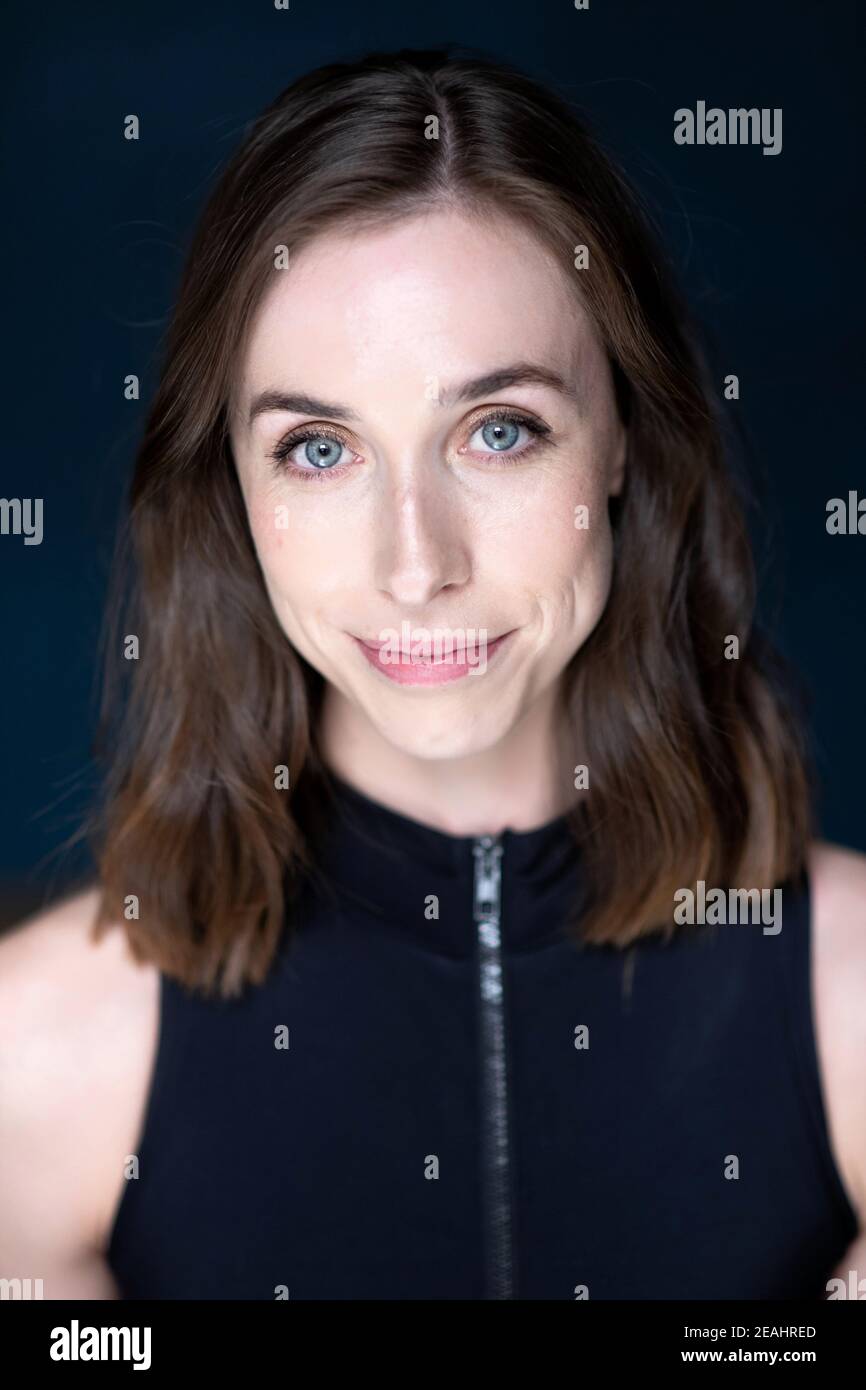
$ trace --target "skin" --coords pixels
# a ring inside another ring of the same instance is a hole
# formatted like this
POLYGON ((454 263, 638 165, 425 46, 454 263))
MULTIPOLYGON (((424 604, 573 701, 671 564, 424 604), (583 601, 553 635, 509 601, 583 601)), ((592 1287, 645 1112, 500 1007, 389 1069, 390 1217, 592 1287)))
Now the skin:
MULTIPOLYGON (((324 755, 346 780, 408 815, 458 835, 532 828, 563 809, 563 773, 582 758, 557 725, 555 697, 562 671, 601 617, 609 590, 612 552, 606 500, 623 486, 626 446, 602 349, 562 270, 520 230, 439 213, 360 237, 318 239, 277 280, 254 323, 233 399, 232 447, 266 586, 287 638, 328 680, 323 719, 324 755), (480 628, 513 636, 483 674, 431 687, 396 686, 369 665, 347 634, 370 637, 406 619, 414 626, 480 628), (343 431, 351 464, 340 477, 301 480, 275 468, 268 455, 293 427, 312 421, 343 431), (551 427, 551 445, 506 464, 479 436, 478 418, 488 406, 524 411, 551 427), (517 361, 540 363, 561 374, 577 395, 523 382, 449 405, 445 388, 517 361), (356 420, 284 410, 249 419, 250 406, 261 391, 300 391, 353 409, 356 420), (589 529, 572 524, 577 504, 589 506, 589 529), (288 529, 274 525, 279 506, 287 507, 288 529)), ((57 905, 0 939, 0 1278, 43 1278, 45 1298, 116 1298, 105 1251, 124 1185, 123 1162, 138 1149, 159 1029, 156 969, 132 961, 121 928, 94 945, 88 933, 99 900, 96 888, 57 905)), ((819 1065, 834 1157, 863 1231, 866 1219, 866 856, 818 843, 810 855, 814 949, 812 985, 819 1065)), ((835 1272, 866 1279, 866 1236, 861 1234, 835 1272)))
POLYGON ((410 814, 461 834, 537 825, 563 810, 564 771, 580 761, 577 748, 560 749, 553 704, 559 676, 598 622, 608 597, 613 556, 606 501, 623 485, 626 436, 618 418, 605 353, 564 272, 519 228, 475 223, 454 212, 437 212, 361 238, 321 237, 276 278, 248 344, 233 412, 232 447, 262 572, 278 619, 295 648, 328 679, 322 734, 327 758, 340 775, 410 814), (507 647, 479 674, 432 688, 394 686, 360 655, 347 633, 367 638, 404 623, 416 628, 513 632, 507 647), (345 447, 336 446, 342 473, 313 475, 301 444, 291 455, 307 474, 275 469, 271 452, 296 426, 316 422, 344 433, 345 447), (519 361, 541 364, 561 375, 569 394, 538 384, 518 384, 448 405, 448 387, 519 361), (296 391, 349 406, 359 418, 350 423, 280 409, 249 419, 251 401, 268 390, 296 391), (535 441, 523 427, 510 451, 497 453, 481 433, 485 411, 496 406, 524 412, 551 429, 548 441, 535 441), (589 507, 589 528, 576 529, 574 507, 589 507), (282 506, 288 527, 274 524, 282 506))

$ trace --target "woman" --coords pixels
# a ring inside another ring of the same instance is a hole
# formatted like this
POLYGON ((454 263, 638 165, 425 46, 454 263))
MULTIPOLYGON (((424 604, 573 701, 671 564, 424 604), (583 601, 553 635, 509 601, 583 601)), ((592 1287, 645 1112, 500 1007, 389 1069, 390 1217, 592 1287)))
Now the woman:
POLYGON ((399 53, 321 69, 295 82, 253 126, 210 201, 193 242, 133 483, 126 555, 134 561, 133 603, 109 639, 105 745, 113 759, 98 837, 99 883, 22 927, 2 943, 4 1275, 42 1275, 46 1298, 825 1298, 837 1273, 866 1275, 862 1228, 866 1203, 866 866, 862 855, 814 842, 803 747, 767 650, 753 630, 753 580, 741 510, 725 468, 712 393, 660 257, 624 182, 564 102, 513 70, 443 54, 399 53))

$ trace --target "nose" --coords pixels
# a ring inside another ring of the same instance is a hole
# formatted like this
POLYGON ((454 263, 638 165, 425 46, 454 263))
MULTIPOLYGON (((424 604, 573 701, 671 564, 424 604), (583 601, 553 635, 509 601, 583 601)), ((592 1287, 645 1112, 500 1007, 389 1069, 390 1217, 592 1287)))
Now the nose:
POLYGON ((434 470, 429 467, 425 475, 421 470, 389 480, 384 499, 376 517, 375 580, 378 588, 402 609, 424 609, 444 588, 461 588, 468 582, 471 572, 471 560, 466 529, 453 499, 448 498, 448 481, 430 476, 434 470))

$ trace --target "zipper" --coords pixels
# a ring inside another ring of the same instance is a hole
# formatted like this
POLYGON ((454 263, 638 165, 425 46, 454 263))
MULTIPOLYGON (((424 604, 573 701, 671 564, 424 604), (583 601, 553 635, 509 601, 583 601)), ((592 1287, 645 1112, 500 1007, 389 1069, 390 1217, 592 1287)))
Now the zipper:
POLYGON ((481 1055, 483 1201, 485 1212, 487 1285, 490 1299, 513 1299, 513 1246, 509 1138, 508 1086, 503 988, 504 980, 501 934, 501 862, 503 850, 500 836, 483 836, 473 839, 473 854, 475 859, 473 909, 478 949, 479 973, 479 1011, 481 1055))

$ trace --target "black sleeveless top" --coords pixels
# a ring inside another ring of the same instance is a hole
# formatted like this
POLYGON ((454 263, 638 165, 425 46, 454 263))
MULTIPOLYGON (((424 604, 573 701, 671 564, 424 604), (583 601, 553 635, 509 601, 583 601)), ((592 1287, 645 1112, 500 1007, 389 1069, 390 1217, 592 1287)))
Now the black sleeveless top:
POLYGON ((535 830, 485 838, 452 836, 400 815, 334 778, 336 802, 319 861, 266 982, 233 1001, 207 999, 162 976, 159 1041, 139 1149, 139 1178, 128 1181, 116 1214, 107 1256, 123 1297, 133 1299, 727 1299, 822 1298, 832 1270, 858 1229, 831 1151, 813 1030, 808 883, 784 886, 782 928, 774 935, 751 923, 679 928, 671 941, 658 932, 625 949, 579 944, 562 927, 581 890, 580 857, 563 817, 535 830))

